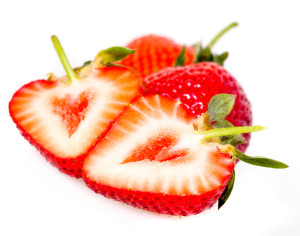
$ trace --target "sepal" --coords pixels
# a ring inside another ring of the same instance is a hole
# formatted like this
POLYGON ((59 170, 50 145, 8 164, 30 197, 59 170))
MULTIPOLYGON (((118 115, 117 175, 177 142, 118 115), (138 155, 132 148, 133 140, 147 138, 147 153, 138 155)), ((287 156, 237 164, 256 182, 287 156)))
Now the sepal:
POLYGON ((176 67, 177 66, 184 66, 185 64, 185 51, 186 47, 184 46, 183 46, 181 51, 177 58, 176 59, 174 66, 176 67))
POLYGON ((289 166, 284 163, 280 162, 276 160, 271 159, 264 157, 254 157, 248 156, 238 150, 235 150, 235 157, 242 161, 247 163, 250 164, 258 166, 271 168, 280 169, 288 168, 289 166))
POLYGON ((210 62, 214 62, 220 64, 222 67, 224 63, 224 62, 228 57, 228 52, 225 52, 221 54, 214 54, 211 49, 218 40, 226 33, 232 28, 237 26, 238 24, 234 22, 235 23, 232 23, 219 32, 210 42, 207 47, 202 47, 201 43, 198 43, 194 45, 195 51, 195 56, 194 63, 209 61, 210 62))
POLYGON ((235 171, 234 169, 231 175, 231 177, 226 187, 218 201, 218 209, 220 209, 226 202, 231 194, 232 191, 234 186, 235 178, 235 171))
POLYGON ((106 66, 106 67, 113 66, 122 66, 114 63, 113 63, 121 60, 128 56, 128 55, 136 53, 135 52, 135 50, 123 47, 111 47, 104 50, 101 50, 97 55, 94 60, 94 65, 96 68, 106 66))

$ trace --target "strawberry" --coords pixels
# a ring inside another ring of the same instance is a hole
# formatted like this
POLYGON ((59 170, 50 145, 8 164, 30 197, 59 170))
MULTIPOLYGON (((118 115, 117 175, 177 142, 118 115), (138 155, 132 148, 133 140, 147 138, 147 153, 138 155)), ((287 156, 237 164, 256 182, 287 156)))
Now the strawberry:
POLYGON ((212 54, 211 49, 221 36, 222 36, 233 27, 237 26, 237 23, 232 23, 216 35, 211 41, 207 47, 202 48, 201 43, 198 43, 193 46, 184 46, 175 42, 168 38, 162 36, 154 35, 146 35, 135 39, 126 45, 126 47, 136 50, 136 53, 128 56, 120 62, 122 65, 130 67, 134 69, 139 72, 142 78, 145 78, 147 76, 164 68, 171 67, 179 64, 186 65, 194 63, 192 62, 209 61, 213 61, 218 63, 222 65, 224 61, 227 57, 228 53, 226 52, 220 55, 216 55, 212 54))
MULTIPOLYGON (((160 36, 154 35, 145 35, 130 42, 126 47, 136 50, 136 53, 128 56, 120 62, 121 64, 132 68, 139 72, 142 78, 150 74, 158 71, 163 68, 168 67, 174 66, 176 59, 180 53, 183 47, 183 45, 178 44, 172 40, 168 38, 160 36)), ((194 47, 186 47, 185 54, 186 61, 185 64, 191 64, 194 59, 194 47)))
POLYGON ((125 109, 109 132, 88 155, 84 162, 83 171, 83 179, 92 190, 105 196, 139 208, 159 213, 174 215, 186 215, 197 214, 209 208, 219 200, 219 207, 223 205, 232 190, 234 179, 234 159, 238 157, 253 164, 277 168, 287 168, 285 164, 265 158, 251 158, 235 149, 231 144, 223 144, 238 138, 240 133, 258 131, 264 128, 260 126, 244 127, 213 128, 211 120, 221 125, 227 122, 224 118, 231 110, 235 99, 235 95, 221 94, 213 98, 210 104, 208 112, 204 113, 196 120, 191 116, 186 107, 174 100, 156 95, 142 97, 138 99, 125 109))
POLYGON ((24 137, 44 155, 47 160, 61 171, 71 176, 80 177, 82 170, 82 164, 86 155, 92 148, 106 133, 118 115, 122 112, 124 108, 140 91, 140 82, 135 73, 128 69, 116 66, 112 66, 111 62, 120 56, 120 52, 126 55, 134 51, 118 47, 111 48, 100 52, 97 56, 94 63, 81 69, 77 69, 79 76, 74 72, 69 63, 57 38, 53 35, 52 40, 68 75, 57 79, 54 75, 50 75, 50 80, 37 80, 29 83, 20 88, 13 96, 9 104, 10 115, 24 137), (110 67, 100 67, 99 63, 110 65, 110 67))
MULTIPOLYGON (((236 79, 219 64, 212 62, 200 62, 200 63, 179 67, 174 67, 166 68, 145 78, 143 87, 144 87, 144 95, 156 94, 175 99, 183 103, 191 115, 196 116, 200 115, 208 109, 208 104, 210 100, 214 95, 222 93, 228 93, 238 95, 233 109, 231 113, 228 117, 228 119, 234 126, 246 126, 252 124, 252 112, 250 103, 245 94, 242 88, 236 79)), ((239 146, 240 150, 244 151, 248 145, 248 143, 239 146)), ((244 136, 248 142, 250 134, 245 134, 244 136)))

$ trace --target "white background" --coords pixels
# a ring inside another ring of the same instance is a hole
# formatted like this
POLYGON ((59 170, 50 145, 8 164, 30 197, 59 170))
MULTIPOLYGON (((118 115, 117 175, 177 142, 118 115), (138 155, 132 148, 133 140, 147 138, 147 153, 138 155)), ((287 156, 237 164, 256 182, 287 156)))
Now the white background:
POLYGON ((0 223, 0 235, 56 235, 163 235, 244 235, 269 236, 286 235, 293 236, 300 235, 300 200, 299 111, 299 92, 300 42, 299 29, 300 17, 297 1, 174 1, 107 1, 28 1, 12 1, 1 1, 0 14, 1 116, 0 223), (85 187, 84 183, 60 173, 42 158, 38 152, 20 135, 8 114, 8 103, 14 92, 25 83, 44 77, 49 71, 62 76, 64 71, 50 41, 50 36, 54 34, 58 35, 71 63, 74 67, 94 57, 99 50, 110 46, 123 45, 137 36, 152 33, 167 36, 182 44, 191 44, 202 39, 205 44, 222 28, 233 21, 239 22, 239 26, 226 35, 215 47, 216 52, 231 51, 225 66, 240 82, 252 103, 254 115, 254 124, 268 126, 268 130, 253 134, 250 147, 246 152, 250 155, 263 155, 286 162, 291 167, 285 170, 277 170, 255 167, 240 163, 236 169, 236 183, 231 197, 219 212, 215 207, 208 211, 199 215, 179 218, 159 215, 147 212, 104 198, 85 187))

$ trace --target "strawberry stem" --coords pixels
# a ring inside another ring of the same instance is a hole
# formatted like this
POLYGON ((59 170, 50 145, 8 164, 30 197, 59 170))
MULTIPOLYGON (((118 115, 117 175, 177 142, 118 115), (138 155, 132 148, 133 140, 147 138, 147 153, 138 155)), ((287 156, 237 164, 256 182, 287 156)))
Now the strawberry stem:
POLYGON ((232 135, 254 132, 264 130, 265 128, 266 127, 258 126, 246 126, 242 127, 238 127, 220 128, 213 129, 206 131, 197 131, 201 134, 204 135, 201 140, 203 142, 208 139, 216 137, 232 135))
POLYGON ((235 22, 232 23, 219 32, 210 42, 208 46, 208 48, 212 48, 219 39, 226 33, 231 29, 237 26, 238 24, 235 22))
POLYGON ((53 35, 52 37, 51 35, 51 39, 53 43, 55 49, 65 70, 67 74, 68 78, 67 84, 71 84, 75 79, 79 79, 78 75, 75 73, 70 64, 68 60, 57 36, 53 35))

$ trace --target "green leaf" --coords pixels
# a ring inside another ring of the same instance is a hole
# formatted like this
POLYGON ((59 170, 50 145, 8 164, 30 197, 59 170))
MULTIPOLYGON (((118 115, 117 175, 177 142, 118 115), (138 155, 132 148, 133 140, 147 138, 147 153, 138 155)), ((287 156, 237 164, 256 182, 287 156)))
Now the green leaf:
POLYGON ((198 54, 196 54, 196 62, 210 62, 214 61, 213 56, 213 55, 210 48, 208 47, 205 48, 198 52, 198 54))
POLYGON ((114 62, 119 61, 123 59, 127 56, 135 53, 135 50, 123 47, 112 47, 108 48, 99 52, 95 58, 94 63, 97 65, 111 66, 115 65, 111 62, 114 62))
POLYGON ((213 55, 213 62, 215 62, 221 65, 222 67, 224 63, 224 62, 228 57, 228 52, 225 52, 219 55, 213 55))
POLYGON ((212 97, 208 105, 208 111, 207 111, 210 116, 210 122, 224 120, 227 115, 230 114, 231 111, 234 105, 235 99, 236 99, 236 95, 230 94, 219 94, 212 97))
POLYGON ((199 42, 197 43, 193 46, 195 51, 194 52, 195 55, 193 63, 196 64, 194 63, 200 62, 198 59, 198 58, 200 54, 203 49, 202 44, 203 43, 199 42))
POLYGON ((286 168, 289 166, 284 163, 278 161, 263 157, 252 157, 248 156, 241 152, 237 150, 235 150, 236 154, 235 157, 244 162, 254 165, 264 167, 280 169, 286 168))
POLYGON ((231 193, 233 189, 235 178, 235 171, 233 170, 231 177, 224 191, 218 201, 218 209, 220 209, 225 203, 228 199, 231 194, 231 193))
POLYGON ((75 73, 78 74, 79 74, 82 69, 86 66, 90 65, 92 62, 93 61, 88 61, 84 62, 82 66, 74 68, 75 73))
POLYGON ((90 59, 89 61, 85 61, 81 67, 79 68, 82 68, 86 66, 91 64, 92 62, 90 59))
POLYGON ((183 45, 182 49, 175 62, 175 66, 174 64, 175 68, 177 66, 184 66, 185 62, 185 55, 184 57, 186 47, 184 46, 183 45))
MULTIPOLYGON (((246 141, 242 134, 235 134, 237 135, 233 135, 221 136, 220 139, 222 144, 230 144, 234 146, 235 147, 240 144, 242 144, 246 143, 246 141)), ((233 127, 235 126, 228 121, 226 120, 220 120, 214 124, 213 127, 216 128, 222 128, 233 127)))

